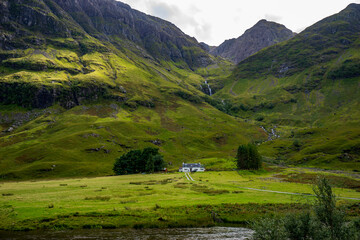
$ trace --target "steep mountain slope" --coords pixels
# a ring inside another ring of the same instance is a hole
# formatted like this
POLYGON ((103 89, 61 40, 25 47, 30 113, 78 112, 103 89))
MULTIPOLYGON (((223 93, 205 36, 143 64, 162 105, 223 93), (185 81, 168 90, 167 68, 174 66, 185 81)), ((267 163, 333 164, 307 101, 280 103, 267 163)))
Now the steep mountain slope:
MULTIPOLYGON (((129 40, 146 50, 150 55, 161 59, 177 61, 185 61, 189 66, 194 67, 205 66, 212 62, 209 56, 202 51, 196 39, 190 37, 186 35, 174 25, 161 19, 153 17, 132 9, 127 5, 117 1, 111 0, 81 0, 77 1, 69 0, 65 1, 55 0, 40 0, 26 1, 22 0, 8 1, 2 0, 1 16, 2 34, 0 41, 3 49, 24 48, 35 45, 40 46, 47 43, 48 38, 54 37, 65 38, 67 43, 74 48, 78 47, 83 52, 91 49, 95 46, 101 49, 98 43, 90 41, 89 36, 93 37, 102 42, 110 42, 120 49, 127 46, 118 39, 129 40)), ((63 45, 61 41, 56 42, 50 41, 50 43, 63 45)))
POLYGON ((112 174, 112 166, 116 158, 129 150, 152 146, 159 147, 171 169, 176 169, 182 161, 196 161, 205 157, 226 157, 234 155, 237 144, 256 139, 263 139, 266 135, 261 129, 229 116, 209 105, 210 99, 205 93, 203 85, 206 80, 210 84, 229 75, 233 66, 229 63, 215 58, 204 51, 196 40, 184 34, 171 23, 141 13, 124 4, 111 0, 20 0, 10 1, 0 0, 0 48, 0 179, 20 179, 45 177, 50 178, 76 176, 95 176, 112 174))
POLYGON ((230 60, 235 63, 238 63, 243 60, 264 48, 289 39, 296 35, 292 31, 288 29, 283 25, 265 20, 261 20, 249 29, 245 31, 245 33, 236 39, 227 40, 223 43, 217 47, 213 49, 209 49, 210 53, 216 56, 221 56, 225 58, 230 60))
POLYGON ((238 65, 223 89, 217 93, 217 97, 233 99, 232 112, 240 116, 252 118, 260 125, 264 126, 276 140, 264 143, 261 147, 264 154, 278 161, 288 161, 330 168, 347 168, 360 171, 360 124, 359 120, 360 84, 360 41, 359 37, 360 29, 360 4, 351 4, 346 9, 315 24, 293 38, 289 40, 265 49, 243 61, 238 65))
MULTIPOLYGON (((148 72, 150 65, 158 66, 163 61, 163 68, 167 68, 170 73, 171 67, 165 62, 170 62, 181 68, 189 69, 207 66, 215 62, 213 58, 202 49, 196 40, 184 34, 171 23, 144 14, 132 9, 128 6, 119 2, 111 0, 101 1, 94 0, 68 1, 42 0, 30 1, 19 0, 15 1, 1 1, 1 24, 0 45, 2 49, 0 53, 1 65, 1 86, 0 101, 6 103, 17 103, 25 107, 46 107, 51 105, 55 102, 59 102, 64 106, 70 107, 78 104, 81 99, 103 97, 119 99, 123 91, 116 91, 117 87, 122 89, 116 81, 125 72, 129 72, 125 66, 129 63, 148 72), (101 82, 101 86, 93 82, 94 78, 101 82)), ((155 69, 151 69, 154 73, 165 78, 155 69)))

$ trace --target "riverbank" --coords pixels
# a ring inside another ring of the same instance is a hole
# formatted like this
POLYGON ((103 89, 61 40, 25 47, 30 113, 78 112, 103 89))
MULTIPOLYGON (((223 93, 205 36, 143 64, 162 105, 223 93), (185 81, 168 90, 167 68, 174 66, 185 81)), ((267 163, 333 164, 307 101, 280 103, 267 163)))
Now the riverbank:
POLYGON ((47 231, 42 230, 29 232, 25 234, 22 232, 0 232, 0 237, 5 240, 11 239, 12 240, 50 240, 65 239, 69 240, 82 239, 105 239, 128 240, 135 239, 133 240, 145 239, 168 240, 179 240, 188 239, 205 240, 210 239, 245 240, 252 236, 253 232, 252 230, 244 228, 224 227, 214 227, 210 228, 183 228, 161 229, 143 229, 139 230, 135 229, 93 229, 89 230, 85 229, 77 230, 47 231))
MULTIPOLYGON (((227 226, 248 226, 249 221, 268 215, 284 215, 290 212, 300 212, 307 208, 313 200, 312 191, 312 185, 306 182, 311 173, 303 172, 298 169, 277 169, 273 171, 245 172, 230 171, 198 173, 190 175, 196 181, 189 181, 183 173, 155 174, 143 174, 95 178, 67 179, 44 181, 4 182, 0 184, 0 229, 14 231, 44 229, 52 229, 56 230, 69 229, 163 228, 227 226), (302 174, 297 176, 307 176, 303 183, 300 177, 297 181, 291 180, 295 174, 302 174), (299 193, 299 195, 282 194, 277 192, 299 193), (257 191, 257 189, 269 191, 257 191)), ((344 180, 343 186, 334 187, 334 191, 338 196, 352 198, 360 198, 360 192, 353 188, 359 181, 340 175, 327 174, 329 178, 340 178, 344 180)), ((360 216, 360 205, 358 200, 342 199, 338 202, 348 209, 349 216, 360 216)))

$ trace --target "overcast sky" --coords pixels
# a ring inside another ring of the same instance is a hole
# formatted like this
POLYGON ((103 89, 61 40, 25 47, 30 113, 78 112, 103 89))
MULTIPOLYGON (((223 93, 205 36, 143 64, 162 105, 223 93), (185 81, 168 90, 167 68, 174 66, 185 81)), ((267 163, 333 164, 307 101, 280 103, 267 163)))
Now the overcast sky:
POLYGON ((298 33, 307 27, 324 18, 339 12, 351 3, 360 3, 360 0, 120 0, 130 5, 133 8, 151 15, 156 16, 174 23, 178 27, 185 33, 196 38, 200 42, 204 42, 210 45, 217 46, 227 39, 239 37, 247 29, 251 27, 261 19, 265 19, 283 24, 288 28, 298 33))

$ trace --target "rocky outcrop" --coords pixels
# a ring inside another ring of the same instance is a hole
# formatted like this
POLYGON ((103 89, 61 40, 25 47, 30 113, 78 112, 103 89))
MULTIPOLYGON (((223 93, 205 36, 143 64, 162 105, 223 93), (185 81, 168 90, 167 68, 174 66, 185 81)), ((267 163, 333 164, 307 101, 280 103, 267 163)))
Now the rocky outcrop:
POLYGON ((270 22, 265 20, 261 20, 255 25, 251 28, 246 31, 243 35, 236 39, 227 40, 219 46, 214 49, 210 50, 210 53, 216 56, 221 56, 235 63, 239 62, 254 54, 264 48, 286 40, 291 38, 296 34, 284 26, 280 24, 274 22, 270 22))
POLYGON ((93 84, 89 84, 80 86, 71 86, 67 88, 61 87, 55 87, 39 86, 29 83, 18 83, 14 82, 10 83, 4 83, 0 82, 0 102, 4 104, 16 104, 28 108, 46 108, 52 106, 56 101, 65 108, 71 108, 90 100, 95 101, 101 98, 110 99, 117 101, 124 101, 127 99, 113 96, 108 92, 108 88, 93 84))

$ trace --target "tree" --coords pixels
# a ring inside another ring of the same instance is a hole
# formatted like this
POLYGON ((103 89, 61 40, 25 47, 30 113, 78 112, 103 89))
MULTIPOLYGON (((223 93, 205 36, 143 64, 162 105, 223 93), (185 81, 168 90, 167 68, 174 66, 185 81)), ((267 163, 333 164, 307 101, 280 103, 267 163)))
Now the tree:
POLYGON ((313 239, 320 240, 345 240, 360 239, 359 219, 351 222, 346 219, 345 212, 336 207, 336 199, 328 180, 322 177, 317 180, 317 181, 313 188, 316 198, 315 202, 313 206, 313 211, 309 211, 299 214, 291 214, 283 219, 269 218, 265 218, 252 224, 255 231, 252 239, 257 240, 278 239, 301 240, 313 239), (281 238, 274 238, 274 236, 281 236, 281 238))
POLYGON ((165 163, 162 155, 159 154, 159 149, 150 147, 142 150, 132 150, 127 153, 116 159, 113 169, 116 175, 132 174, 137 173, 146 172, 150 173, 161 170, 165 167, 165 163))
POLYGON ((160 171, 164 169, 166 165, 162 155, 158 154, 158 155, 153 156, 154 166, 154 171, 156 172, 160 171))
POLYGON ((237 153, 236 159, 237 161, 237 165, 238 169, 257 169, 261 168, 262 158, 258 151, 256 147, 256 145, 250 143, 246 145, 244 144, 239 146, 237 153))
POLYGON ((356 239, 352 237, 353 232, 351 228, 352 226, 346 223, 345 212, 340 210, 336 206, 336 196, 332 193, 332 188, 327 179, 322 177, 323 178, 318 178, 317 183, 313 188, 313 190, 316 196, 316 200, 314 206, 315 217, 316 227, 314 227, 314 235, 319 239, 336 239, 356 239))
POLYGON ((137 160, 141 158, 141 151, 139 150, 131 150, 131 151, 127 153, 122 155, 121 157, 117 158, 114 164, 113 171, 118 175, 122 175, 134 173, 138 172, 138 169, 136 168, 136 164, 134 164, 137 160))

